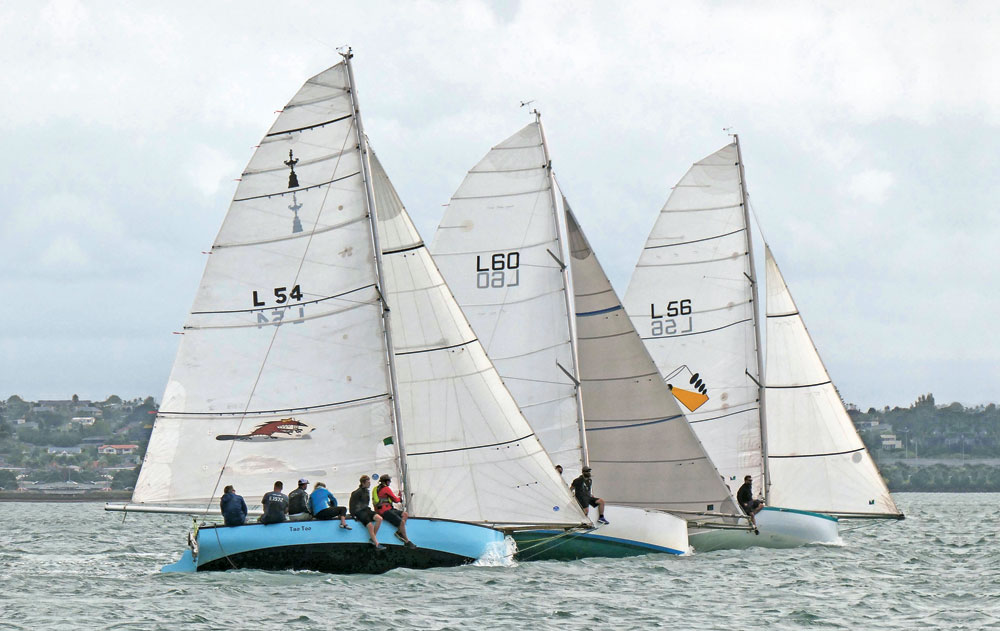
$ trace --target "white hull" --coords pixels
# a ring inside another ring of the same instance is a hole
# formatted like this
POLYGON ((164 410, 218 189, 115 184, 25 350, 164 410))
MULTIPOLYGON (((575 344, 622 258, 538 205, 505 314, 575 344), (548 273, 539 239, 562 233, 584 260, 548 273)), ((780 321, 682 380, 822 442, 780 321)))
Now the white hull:
POLYGON ((724 549, 743 549, 755 546, 773 548, 791 548, 814 543, 837 544, 841 543, 837 519, 823 514, 775 507, 765 507, 756 517, 758 535, 751 529, 746 529, 746 520, 741 520, 740 525, 698 526, 692 525, 689 535, 691 544, 695 550, 701 552, 724 549))
POLYGON ((684 554, 690 552, 687 524, 685 520, 665 512, 618 505, 606 505, 605 515, 611 524, 603 525, 596 522, 596 509, 591 509, 590 517, 595 520, 595 528, 568 532, 553 530, 519 531, 512 533, 518 545, 517 559, 522 561, 533 560, 566 560, 590 557, 624 557, 651 553, 684 554))

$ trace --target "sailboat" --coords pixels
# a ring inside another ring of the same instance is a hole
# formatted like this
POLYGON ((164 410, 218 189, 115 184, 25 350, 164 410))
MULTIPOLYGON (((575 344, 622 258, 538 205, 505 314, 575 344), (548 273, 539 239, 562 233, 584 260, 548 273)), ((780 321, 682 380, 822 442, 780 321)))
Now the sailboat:
POLYGON ((364 134, 349 50, 342 62, 308 80, 284 108, 250 160, 211 252, 163 398, 131 503, 110 510, 217 515, 222 484, 234 484, 250 501, 270 490, 274 480, 305 478, 325 482, 335 495, 345 500, 362 475, 393 474, 411 517, 406 527, 414 548, 397 542, 387 521, 377 534, 385 550, 373 547, 364 528, 340 529, 337 520, 199 527, 189 535, 189 549, 164 571, 218 570, 236 568, 375 573, 399 567, 422 568, 464 564, 505 549, 507 532, 522 527, 562 529, 589 526, 456 304, 364 134))
MULTIPOLYGON (((837 519, 847 517, 903 518, 852 424, 808 334, 771 253, 766 247, 767 315, 767 372, 763 368, 757 279, 743 165, 738 136, 733 135, 733 142, 694 164, 673 189, 648 238, 625 295, 625 307, 665 379, 721 474, 735 488, 748 474, 768 505, 756 517, 762 534, 780 521, 792 529, 772 545, 838 541, 837 519)), ((767 536, 754 544, 768 545, 767 536)))
POLYGON ((495 146, 468 174, 448 205, 431 247, 440 268, 504 380, 554 462, 561 463, 571 480, 585 465, 593 468, 597 494, 605 499, 608 524, 567 536, 553 531, 521 531, 514 538, 530 551, 521 558, 577 558, 585 556, 621 556, 659 552, 678 554, 688 550, 687 522, 668 510, 701 516, 736 517, 738 508, 662 380, 603 271, 554 176, 539 113, 535 121, 495 146))

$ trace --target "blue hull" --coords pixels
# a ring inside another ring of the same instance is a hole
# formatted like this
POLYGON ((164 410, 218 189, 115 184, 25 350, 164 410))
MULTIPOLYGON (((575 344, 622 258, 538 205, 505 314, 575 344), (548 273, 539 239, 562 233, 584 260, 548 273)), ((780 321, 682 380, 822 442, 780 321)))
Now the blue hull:
POLYGON ((407 548, 395 536, 396 528, 384 521, 377 534, 378 540, 386 549, 378 552, 369 541, 367 531, 360 523, 348 520, 352 530, 340 529, 339 520, 290 522, 266 525, 252 524, 236 527, 203 527, 198 532, 198 555, 196 559, 189 549, 179 561, 161 568, 163 572, 204 571, 238 569, 285 570, 308 570, 332 573, 381 573, 397 568, 423 569, 468 564, 503 546, 504 534, 491 528, 459 522, 412 518, 407 521, 407 533, 417 548, 407 548))

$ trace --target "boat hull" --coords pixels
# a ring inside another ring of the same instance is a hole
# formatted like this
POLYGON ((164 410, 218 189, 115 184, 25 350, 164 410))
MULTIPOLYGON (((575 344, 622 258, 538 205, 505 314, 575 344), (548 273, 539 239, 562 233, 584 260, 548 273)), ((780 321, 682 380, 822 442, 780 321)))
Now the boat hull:
POLYGON ((377 551, 369 541, 367 531, 360 523, 348 520, 352 530, 340 529, 339 520, 290 522, 266 525, 252 524, 235 527, 202 527, 197 534, 198 556, 187 550, 180 561, 163 567, 164 572, 204 571, 238 569, 283 570, 308 570, 332 573, 381 573, 397 568, 420 569, 464 565, 504 548, 504 535, 499 531, 483 526, 451 521, 412 518, 407 521, 407 533, 417 548, 406 547, 395 536, 396 528, 384 521, 377 534, 378 540, 386 549, 377 551))
POLYGON ((624 506, 608 505, 604 514, 611 523, 607 525, 596 524, 592 529, 567 532, 555 530, 527 530, 510 533, 519 547, 515 557, 518 561, 552 560, 564 561, 592 557, 610 557, 615 558, 660 553, 679 555, 689 551, 687 524, 684 520, 668 513, 624 506))
POLYGON ((689 534, 690 541, 695 551, 702 552, 724 549, 743 549, 755 546, 771 548, 791 548, 814 543, 836 544, 842 542, 839 535, 837 518, 820 513, 775 507, 765 507, 756 516, 758 534, 745 527, 746 522, 742 521, 743 526, 705 527, 693 527, 689 534))

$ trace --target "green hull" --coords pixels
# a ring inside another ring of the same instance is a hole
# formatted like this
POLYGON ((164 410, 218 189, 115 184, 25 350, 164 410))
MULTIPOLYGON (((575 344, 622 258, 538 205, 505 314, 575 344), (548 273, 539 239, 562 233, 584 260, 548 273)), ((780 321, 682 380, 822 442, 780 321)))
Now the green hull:
POLYGON ((643 555, 654 553, 682 554, 682 551, 621 539, 596 536, 585 532, 568 534, 561 531, 517 531, 510 534, 517 544, 516 561, 538 561, 542 560, 569 561, 592 557, 618 558, 643 555))

